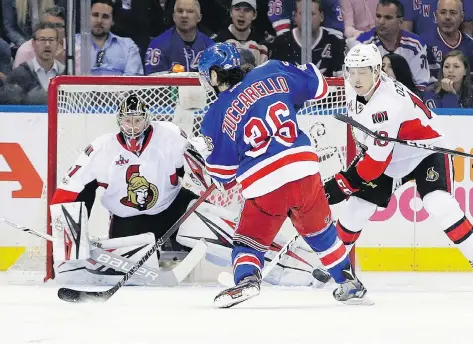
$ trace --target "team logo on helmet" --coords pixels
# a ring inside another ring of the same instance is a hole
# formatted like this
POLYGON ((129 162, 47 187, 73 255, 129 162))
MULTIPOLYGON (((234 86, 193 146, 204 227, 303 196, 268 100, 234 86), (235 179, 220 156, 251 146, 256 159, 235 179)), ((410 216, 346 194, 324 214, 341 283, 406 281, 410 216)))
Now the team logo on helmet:
POLYGON ((150 209, 155 205, 158 199, 159 193, 157 187, 153 184, 148 182, 146 178, 140 175, 139 168, 140 165, 132 165, 127 168, 125 179, 128 185, 127 190, 127 196, 122 198, 120 201, 120 203, 126 206, 134 208, 142 211, 150 209))

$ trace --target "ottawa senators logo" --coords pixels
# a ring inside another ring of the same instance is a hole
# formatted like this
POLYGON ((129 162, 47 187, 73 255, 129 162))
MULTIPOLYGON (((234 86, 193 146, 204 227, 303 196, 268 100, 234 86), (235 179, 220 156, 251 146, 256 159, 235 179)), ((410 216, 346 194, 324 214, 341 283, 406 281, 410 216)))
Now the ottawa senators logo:
POLYGON ((372 118, 373 124, 377 124, 382 123, 388 120, 387 110, 382 112, 378 112, 372 115, 372 118))
POLYGON ((151 208, 156 204, 159 195, 157 187, 155 185, 148 182, 145 177, 141 176, 139 172, 139 165, 130 165, 126 172, 126 183, 128 184, 127 191, 127 196, 122 198, 120 201, 123 205, 137 209, 141 211, 147 210, 151 208))

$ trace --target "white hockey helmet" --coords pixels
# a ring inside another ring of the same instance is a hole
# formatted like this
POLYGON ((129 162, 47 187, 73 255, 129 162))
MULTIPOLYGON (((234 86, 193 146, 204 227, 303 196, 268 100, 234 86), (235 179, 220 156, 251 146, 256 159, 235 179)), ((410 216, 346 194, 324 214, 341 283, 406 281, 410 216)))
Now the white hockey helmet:
POLYGON ((364 44, 360 43, 350 49, 350 50, 346 56, 344 62, 346 68, 359 67, 372 67, 374 70, 376 67, 381 68, 382 64, 382 59, 381 54, 379 50, 375 44, 364 44))
POLYGON ((355 89, 356 93, 360 96, 368 96, 375 88, 381 75, 382 61, 381 53, 375 44, 362 44, 360 43, 350 49, 345 58, 345 64, 343 68, 343 73, 344 77, 355 89), (361 77, 360 72, 356 72, 356 68, 370 68, 371 72, 365 76, 361 77))

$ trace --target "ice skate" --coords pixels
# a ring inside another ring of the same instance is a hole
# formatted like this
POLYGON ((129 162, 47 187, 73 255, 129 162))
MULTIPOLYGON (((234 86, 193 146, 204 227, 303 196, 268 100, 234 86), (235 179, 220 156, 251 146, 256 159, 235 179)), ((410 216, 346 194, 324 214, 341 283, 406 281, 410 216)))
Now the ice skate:
POLYGON ((261 275, 258 271, 258 274, 252 275, 246 277, 242 280, 234 287, 226 289, 216 296, 214 300, 214 304, 219 308, 229 308, 260 294, 261 275))
POLYGON ((348 305, 372 305, 375 303, 366 296, 367 290, 364 286, 359 280, 356 276, 351 266, 347 269, 343 270, 343 275, 347 278, 346 282, 339 285, 338 288, 333 291, 333 295, 336 300, 344 303, 348 305))
POLYGON ((323 288, 332 278, 328 270, 323 267, 320 267, 313 270, 312 275, 313 276, 315 280, 314 285, 316 288, 323 288))

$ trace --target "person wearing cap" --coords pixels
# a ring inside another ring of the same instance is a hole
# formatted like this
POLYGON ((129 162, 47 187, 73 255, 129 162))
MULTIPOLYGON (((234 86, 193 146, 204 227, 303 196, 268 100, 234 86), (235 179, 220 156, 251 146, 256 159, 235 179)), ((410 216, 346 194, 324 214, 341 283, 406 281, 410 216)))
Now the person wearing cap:
POLYGON ((234 44, 238 50, 245 49, 249 50, 254 55, 256 66, 268 60, 268 49, 264 43, 264 35, 256 31, 252 28, 252 24, 257 16, 257 10, 256 0, 232 0, 231 12, 230 14, 232 22, 229 26, 211 37, 216 42, 228 42, 234 44))

